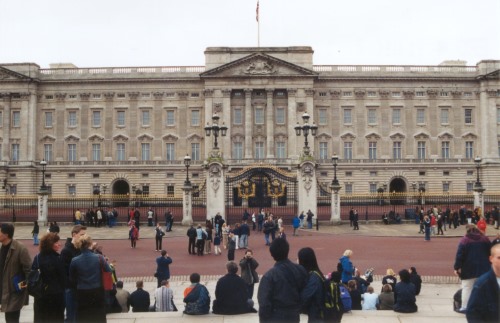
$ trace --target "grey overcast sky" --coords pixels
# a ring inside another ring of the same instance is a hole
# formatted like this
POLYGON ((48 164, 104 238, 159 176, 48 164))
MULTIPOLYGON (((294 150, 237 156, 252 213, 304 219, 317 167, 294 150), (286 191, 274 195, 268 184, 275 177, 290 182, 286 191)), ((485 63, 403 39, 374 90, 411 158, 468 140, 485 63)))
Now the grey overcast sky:
MULTIPOLYGON (((204 65, 204 50, 208 47, 257 47, 256 0, 0 0, 0 63, 34 62, 46 69, 50 63, 71 62, 79 67, 204 65)), ((311 46, 314 51, 314 64, 339 65, 437 65, 444 60, 464 60, 471 66, 484 59, 500 59, 500 0, 260 0, 260 46, 311 46)))

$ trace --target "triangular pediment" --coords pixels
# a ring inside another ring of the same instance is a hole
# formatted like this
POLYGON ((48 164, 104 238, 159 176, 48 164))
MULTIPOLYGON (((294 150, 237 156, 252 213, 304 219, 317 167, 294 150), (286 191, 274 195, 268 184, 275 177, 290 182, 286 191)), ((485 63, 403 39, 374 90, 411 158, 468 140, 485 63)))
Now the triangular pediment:
POLYGON ((11 70, 4 67, 0 66, 0 81, 4 81, 26 80, 30 80, 31 78, 24 75, 11 70))
POLYGON ((234 61, 209 70, 200 74, 200 77, 205 78, 236 77, 314 77, 318 75, 317 73, 311 70, 266 54, 260 53, 256 53, 234 61))
POLYGON ((390 135, 389 137, 393 140, 400 140, 405 138, 405 135, 402 133, 400 132, 396 132, 391 134, 390 135))
POLYGON ((78 136, 71 134, 69 136, 68 134, 65 138, 65 141, 78 141, 81 139, 78 136))
POLYGON ((145 133, 140 135, 136 138, 140 141, 151 141, 155 138, 149 134, 145 133))

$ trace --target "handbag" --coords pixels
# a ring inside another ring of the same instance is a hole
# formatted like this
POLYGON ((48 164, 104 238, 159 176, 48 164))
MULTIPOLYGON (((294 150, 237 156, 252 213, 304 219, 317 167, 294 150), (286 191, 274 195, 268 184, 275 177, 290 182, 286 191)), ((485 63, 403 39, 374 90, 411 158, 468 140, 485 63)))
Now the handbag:
POLYGON ((103 258, 101 257, 99 257, 100 265, 101 269, 101 273, 102 285, 105 291, 109 291, 113 290, 114 285, 112 276, 112 272, 109 272, 105 271, 103 263, 103 258))
POLYGON ((33 296, 35 298, 39 298, 43 296, 45 289, 45 285, 43 281, 41 276, 41 272, 39 266, 39 256, 38 254, 35 258, 36 262, 36 268, 31 270, 28 275, 27 280, 27 288, 29 295, 33 296))

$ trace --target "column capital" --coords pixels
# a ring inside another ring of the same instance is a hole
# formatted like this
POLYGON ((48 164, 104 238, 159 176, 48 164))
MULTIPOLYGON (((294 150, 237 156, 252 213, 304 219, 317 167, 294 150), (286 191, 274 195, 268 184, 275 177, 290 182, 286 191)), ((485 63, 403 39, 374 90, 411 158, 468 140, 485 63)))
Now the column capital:
POLYGON ((294 88, 290 88, 286 90, 288 91, 287 92, 289 97, 294 96, 296 95, 297 91, 298 90, 294 88))
POLYGON ((112 100, 114 97, 115 93, 113 92, 105 92, 104 94, 103 92, 103 97, 104 95, 105 100, 112 100))
POLYGON ((233 89, 231 89, 225 88, 227 89, 223 89, 221 90, 223 97, 230 97, 232 90, 233 89))
POLYGON ((315 92, 315 90, 313 89, 305 89, 305 92, 306 96, 313 96, 315 92))
POLYGON ((214 90, 212 89, 204 89, 203 92, 204 96, 208 98, 212 97, 213 96, 214 90))
POLYGON ((128 92, 129 98, 132 100, 137 100, 139 96, 140 93, 138 92, 128 92))
POLYGON ((403 94, 406 99, 412 99, 414 96, 415 92, 412 90, 402 90, 403 94))
POLYGON ((79 93, 80 99, 83 101, 87 101, 90 97, 91 94, 89 93, 79 93))
POLYGON ((153 92, 153 97, 154 95, 155 100, 161 100, 163 98, 164 94, 164 92, 162 92, 156 91, 158 92, 153 92))

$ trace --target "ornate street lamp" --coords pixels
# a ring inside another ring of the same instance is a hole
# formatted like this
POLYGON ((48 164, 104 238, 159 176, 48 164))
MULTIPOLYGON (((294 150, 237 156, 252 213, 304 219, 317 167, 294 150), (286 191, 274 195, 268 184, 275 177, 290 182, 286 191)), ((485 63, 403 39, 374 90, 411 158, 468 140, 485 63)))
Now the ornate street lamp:
POLYGON ((184 164, 186 168, 186 179, 184 183, 185 188, 186 187, 190 187, 191 185, 191 183, 189 179, 189 169, 191 162, 191 157, 188 155, 187 154, 184 158, 184 164))
POLYGON ((337 171, 338 157, 336 154, 332 156, 332 161, 334 169, 334 177, 331 184, 332 189, 338 188, 336 189, 339 190, 340 188, 339 182, 337 178, 337 171))
POLYGON ((310 154, 310 149, 308 145, 308 141, 307 138, 310 132, 312 137, 316 136, 318 127, 317 127, 313 121, 313 125, 309 125, 309 121, 310 117, 308 113, 306 111, 302 116, 303 122, 305 123, 301 126, 297 121, 297 125, 294 127, 297 136, 301 136, 301 132, 303 134, 305 139, 304 143, 304 147, 303 149, 304 155, 309 156, 310 154))
POLYGON ((474 160, 476 167, 476 176, 477 174, 476 182, 474 186, 474 190, 477 191, 484 191, 483 187, 482 189, 482 184, 480 180, 480 171, 482 159, 481 157, 477 156, 474 160))
POLYGON ((40 188, 40 190, 44 192, 48 190, 47 189, 45 182, 45 175, 47 164, 47 163, 43 158, 43 160, 39 162, 39 163, 42 168, 42 184, 40 188))
POLYGON ((226 136, 228 128, 228 127, 224 125, 224 122, 220 127, 218 123, 220 118, 216 113, 212 116, 212 125, 210 125, 207 121, 207 126, 203 129, 205 129, 206 136, 209 137, 212 133, 214 137, 214 142, 213 149, 216 150, 218 149, 218 141, 217 139, 219 135, 222 137, 226 136))
POLYGON ((15 202, 15 193, 13 193, 11 194, 12 198, 12 222, 14 223, 16 222, 15 207, 14 200, 15 202))

